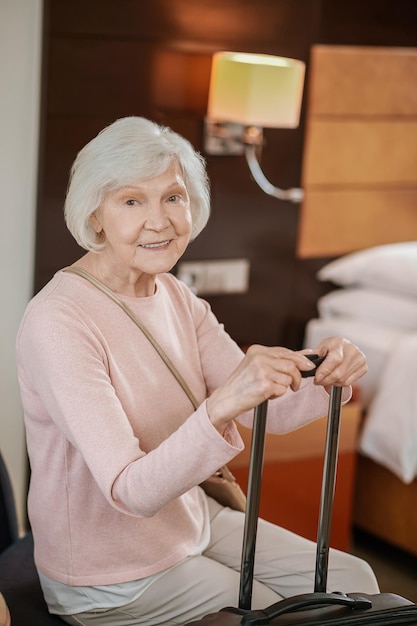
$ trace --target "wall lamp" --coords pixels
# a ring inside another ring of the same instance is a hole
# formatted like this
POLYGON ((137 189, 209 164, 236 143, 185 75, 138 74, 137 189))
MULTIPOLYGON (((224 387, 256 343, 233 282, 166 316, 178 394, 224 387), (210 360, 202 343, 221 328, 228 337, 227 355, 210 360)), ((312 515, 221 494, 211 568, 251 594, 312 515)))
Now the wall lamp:
POLYGON ((205 130, 204 149, 208 155, 236 155, 245 154, 247 163, 254 180, 264 192, 281 200, 287 200, 297 203, 303 199, 303 190, 298 188, 283 190, 273 185, 263 173, 257 154, 261 152, 263 145, 263 128, 296 128, 299 124, 305 69, 305 65, 302 61, 263 54, 256 54, 229 52, 217 52, 213 56, 209 92, 207 116, 205 120, 205 130))

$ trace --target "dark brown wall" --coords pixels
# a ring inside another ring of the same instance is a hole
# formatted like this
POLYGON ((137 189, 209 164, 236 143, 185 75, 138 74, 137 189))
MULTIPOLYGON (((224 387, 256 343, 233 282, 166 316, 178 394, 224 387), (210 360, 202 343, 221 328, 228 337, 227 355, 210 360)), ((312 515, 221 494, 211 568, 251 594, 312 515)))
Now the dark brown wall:
MULTIPOLYGON (((69 169, 78 150, 104 126, 125 115, 142 115, 168 125, 188 138, 198 150, 202 150, 202 129, 206 106, 212 52, 223 49, 269 53, 294 57, 308 62, 310 49, 314 43, 389 45, 416 45, 416 5, 414 0, 364 1, 335 2, 331 0, 162 0, 48 0, 46 5, 44 84, 35 290, 41 288, 57 269, 72 262, 82 254, 64 226, 62 209, 69 169)), ((243 344, 259 342, 297 347, 301 341, 305 321, 315 314, 315 302, 326 287, 316 283, 314 273, 327 260, 302 261, 295 259, 298 207, 266 196, 251 180, 243 157, 208 157, 207 161, 212 187, 212 217, 206 229, 186 252, 186 259, 249 258, 251 265, 250 288, 248 294, 208 297, 215 312, 236 340, 243 344)), ((303 140, 303 126, 296 130, 267 130, 263 162, 264 171, 272 181, 284 187, 299 185, 303 140)))

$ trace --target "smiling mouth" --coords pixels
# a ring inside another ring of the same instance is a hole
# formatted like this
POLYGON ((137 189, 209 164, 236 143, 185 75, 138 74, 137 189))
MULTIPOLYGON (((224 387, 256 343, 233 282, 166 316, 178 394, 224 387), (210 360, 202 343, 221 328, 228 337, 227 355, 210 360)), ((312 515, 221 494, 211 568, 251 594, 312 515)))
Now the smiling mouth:
POLYGON ((155 249, 167 246, 170 242, 170 240, 168 240, 161 242, 157 243, 145 244, 140 244, 140 247, 148 249, 155 249))

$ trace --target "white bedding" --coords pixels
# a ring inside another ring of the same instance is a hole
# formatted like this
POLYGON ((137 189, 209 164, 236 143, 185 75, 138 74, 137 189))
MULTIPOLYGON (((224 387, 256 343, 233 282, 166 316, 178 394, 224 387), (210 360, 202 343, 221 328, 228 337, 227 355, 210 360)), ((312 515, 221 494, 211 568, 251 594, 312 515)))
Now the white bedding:
POLYGON ((307 326, 305 336, 305 346, 314 348, 320 340, 327 336, 341 335, 358 345, 367 357, 369 371, 359 382, 363 406, 366 410, 366 418, 358 445, 360 451, 388 469, 405 483, 411 483, 417 476, 417 285, 415 278, 417 269, 417 241, 410 241, 360 250, 331 261, 318 272, 317 279, 332 282, 337 288, 319 299, 317 304, 319 319, 312 319, 307 326))
POLYGON ((411 483, 417 475, 417 386, 416 382, 417 362, 417 333, 413 333, 400 340, 398 344, 391 353, 382 371, 377 390, 369 407, 363 430, 359 442, 359 449, 362 453, 388 468, 405 483, 411 483))
POLYGON ((359 451, 390 470, 405 483, 411 483, 417 475, 417 333, 401 330, 341 316, 324 319, 312 319, 307 323, 304 346, 314 348, 322 338, 334 335, 342 335, 360 347, 367 357, 368 365, 368 372, 359 382, 362 403, 366 410, 366 420, 358 444, 359 451))

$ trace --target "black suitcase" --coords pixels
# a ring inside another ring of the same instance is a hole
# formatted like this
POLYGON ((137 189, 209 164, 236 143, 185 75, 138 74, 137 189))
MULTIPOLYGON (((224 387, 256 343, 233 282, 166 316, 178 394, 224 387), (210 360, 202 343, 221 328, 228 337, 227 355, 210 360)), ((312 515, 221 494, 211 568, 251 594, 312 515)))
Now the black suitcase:
POLYGON ((314 592, 300 595, 282 600, 262 610, 251 610, 253 571, 263 462, 267 405, 266 401, 255 409, 250 459, 247 503, 243 544, 238 608, 227 607, 216 613, 210 614, 199 620, 188 623, 188 626, 211 624, 215 626, 250 626, 270 624, 278 626, 316 626, 320 623, 324 626, 344 626, 417 624, 417 605, 398 595, 389 593, 370 595, 359 593, 326 593, 330 535, 338 452, 341 410, 342 388, 333 386, 330 396, 318 530, 314 592))

